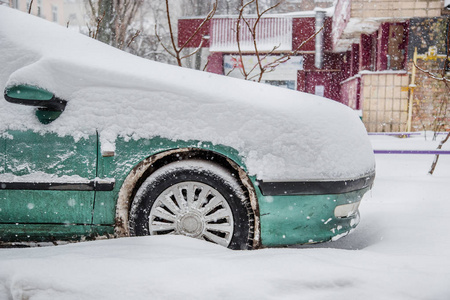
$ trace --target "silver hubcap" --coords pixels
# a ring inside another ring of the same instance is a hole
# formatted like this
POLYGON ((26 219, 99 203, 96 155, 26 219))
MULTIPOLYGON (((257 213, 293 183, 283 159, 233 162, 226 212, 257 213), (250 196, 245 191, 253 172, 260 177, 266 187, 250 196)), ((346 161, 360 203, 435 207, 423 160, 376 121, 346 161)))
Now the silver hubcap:
POLYGON ((149 229, 151 235, 172 234, 179 234, 188 236, 213 242, 221 245, 227 247, 230 243, 233 233, 233 218, 231 209, 224 197, 215 189, 208 185, 198 182, 181 182, 168 188, 159 195, 151 209, 149 217, 149 229))

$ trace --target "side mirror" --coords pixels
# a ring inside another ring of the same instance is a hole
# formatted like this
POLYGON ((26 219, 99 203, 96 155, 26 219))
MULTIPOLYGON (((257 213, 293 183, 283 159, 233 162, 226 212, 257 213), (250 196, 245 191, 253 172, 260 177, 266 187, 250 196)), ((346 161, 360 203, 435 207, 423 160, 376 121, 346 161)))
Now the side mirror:
POLYGON ((8 102, 18 104, 39 107, 36 111, 36 115, 41 123, 48 124, 57 119, 64 110, 67 103, 67 101, 58 98, 50 92, 44 89, 38 87, 26 85, 17 85, 5 89, 4 93, 4 97, 8 102))

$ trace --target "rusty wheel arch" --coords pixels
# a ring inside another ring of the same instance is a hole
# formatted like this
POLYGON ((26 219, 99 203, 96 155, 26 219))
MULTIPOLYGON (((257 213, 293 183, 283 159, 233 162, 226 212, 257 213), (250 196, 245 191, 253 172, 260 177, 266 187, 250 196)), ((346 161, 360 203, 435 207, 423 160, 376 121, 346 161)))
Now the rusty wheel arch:
POLYGON ((135 194, 143 182, 156 170, 165 165, 178 160, 195 159, 199 159, 215 163, 229 170, 240 182, 248 196, 250 204, 250 208, 254 222, 254 226, 252 234, 252 241, 250 247, 254 249, 260 248, 260 233, 259 208, 256 194, 252 183, 246 172, 236 163, 232 160, 219 153, 207 150, 194 148, 181 148, 167 151, 153 155, 143 160, 133 168, 124 181, 120 189, 116 206, 115 229, 115 233, 116 237, 123 237, 130 236, 129 219, 129 212, 135 194))

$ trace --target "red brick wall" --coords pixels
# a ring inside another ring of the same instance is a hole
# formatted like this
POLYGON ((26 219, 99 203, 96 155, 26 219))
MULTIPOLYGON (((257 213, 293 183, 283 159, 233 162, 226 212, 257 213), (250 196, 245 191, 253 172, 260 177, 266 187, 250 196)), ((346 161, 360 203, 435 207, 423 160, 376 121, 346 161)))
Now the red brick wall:
MULTIPOLYGON (((412 125, 413 130, 427 130, 450 131, 450 91, 448 91, 443 83, 434 79, 417 70, 415 82, 417 86, 414 91, 414 99, 412 125)), ((426 61, 418 60, 418 66, 424 69, 437 74, 442 74, 441 66, 442 66, 443 59, 439 59, 436 61, 426 61)))

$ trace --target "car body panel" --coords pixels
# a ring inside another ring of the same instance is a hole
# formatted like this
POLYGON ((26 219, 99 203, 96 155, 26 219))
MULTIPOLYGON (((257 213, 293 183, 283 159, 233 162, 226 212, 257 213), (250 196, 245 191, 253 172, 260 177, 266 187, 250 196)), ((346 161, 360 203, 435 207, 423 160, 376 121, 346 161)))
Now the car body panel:
POLYGON ((9 209, 0 211, 0 223, 14 223, 18 222, 32 223, 91 224, 94 199, 94 191, 49 191, 37 189, 30 189, 26 185, 30 183, 35 183, 42 180, 51 186, 52 182, 57 182, 92 179, 96 178, 96 158, 97 142, 95 136, 75 141, 72 136, 60 137, 53 133, 42 134, 30 131, 16 131, 5 132, 7 137, 2 140, 6 157, 4 177, 7 173, 11 179, 7 181, 3 180, 3 184, 6 188, 0 188, 0 207, 5 207, 9 209), (9 182, 19 184, 18 188, 11 189, 7 187, 9 182))
POLYGON ((150 156, 176 149, 200 149, 220 154, 232 160, 244 170, 247 169, 238 153, 235 149, 221 145, 216 145, 207 142, 191 141, 185 141, 179 140, 175 141, 164 138, 158 137, 151 139, 133 139, 129 137, 120 137, 116 139, 115 146, 116 150, 113 156, 105 157, 101 156, 101 149, 99 149, 99 159, 98 176, 102 178, 114 178, 116 182, 115 190, 108 192, 98 192, 96 195, 96 204, 94 210, 94 215, 93 224, 114 224, 116 215, 116 203, 119 191, 126 177, 133 168, 143 160, 150 156))
POLYGON ((95 135, 95 131, 90 135, 86 134, 86 138, 76 140, 71 136, 65 136, 61 137, 54 133, 39 133, 31 131, 12 131, 10 130, 5 133, 9 138, 4 139, 6 156, 6 168, 4 173, 10 173, 16 176, 22 176, 40 172, 52 175, 56 177, 69 176, 76 176, 87 179, 91 179, 96 177, 96 171, 97 139, 95 135))
POLYGON ((91 240, 97 239, 100 237, 113 237, 114 233, 114 226, 108 226, 77 225, 71 224, 64 225, 56 224, 24 224, 19 223, 15 224, 1 224, 0 227, 1 236, 0 245, 4 244, 8 245, 34 245, 34 243, 50 242, 55 243, 62 241, 72 242, 76 241, 91 240))
MULTIPOLYGON (((67 230, 67 226, 76 224, 91 225, 106 225, 111 227, 106 232, 111 232, 115 222, 116 207, 118 194, 123 182, 130 171, 140 162, 149 156, 174 149, 187 148, 201 149, 217 153, 240 163, 241 168, 245 170, 245 166, 235 150, 229 147, 196 141, 174 141, 158 137, 150 140, 119 137, 115 144, 116 150, 112 156, 102 156, 101 145, 97 145, 97 135, 92 135, 75 142, 72 137, 59 137, 54 134, 41 134, 28 131, 7 131, 8 139, 2 139, 0 147, 8 149, 4 152, 8 158, 6 173, 17 177, 42 173, 55 175, 58 183, 64 181, 64 176, 77 176, 85 179, 106 178, 115 180, 115 188, 110 191, 79 191, 69 190, 61 191, 17 189, 0 189, 0 208, 5 208, 0 210, 0 230, 4 224, 27 223, 27 235, 42 235, 42 240, 45 235, 55 235, 51 232, 41 231, 42 225, 48 223, 54 224, 52 228, 61 228, 58 232, 67 230), (98 159, 96 168, 94 163, 98 159)), ((90 235, 90 226, 78 227, 78 235, 82 234, 85 229, 85 235, 90 235)), ((66 177, 70 181, 72 177, 66 177)))
POLYGON ((83 191, 48 191, 36 190, 32 191, 28 190, 0 190, 0 205, 2 209, 0 212, 0 223, 20 223, 43 224, 47 223, 62 224, 90 224, 92 219, 92 211, 94 200, 94 196, 93 192, 83 191))

